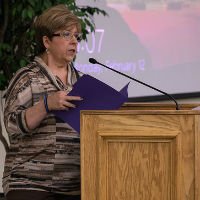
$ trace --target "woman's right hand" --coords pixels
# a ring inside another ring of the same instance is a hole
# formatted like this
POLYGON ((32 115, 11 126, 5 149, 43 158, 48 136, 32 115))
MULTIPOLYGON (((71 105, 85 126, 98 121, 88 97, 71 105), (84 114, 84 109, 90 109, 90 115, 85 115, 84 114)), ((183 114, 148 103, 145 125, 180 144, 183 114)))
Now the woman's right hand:
POLYGON ((81 97, 77 96, 71 96, 67 95, 66 91, 59 91, 51 94, 47 97, 47 101, 48 107, 50 111, 53 110, 68 110, 70 108, 75 108, 75 105, 70 101, 79 101, 84 100, 81 97))

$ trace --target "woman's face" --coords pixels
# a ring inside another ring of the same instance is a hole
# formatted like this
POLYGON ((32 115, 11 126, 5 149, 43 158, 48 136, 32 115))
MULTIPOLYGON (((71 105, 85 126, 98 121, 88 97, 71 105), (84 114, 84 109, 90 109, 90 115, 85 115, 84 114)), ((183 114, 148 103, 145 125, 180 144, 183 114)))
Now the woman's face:
POLYGON ((49 51, 48 56, 51 56, 51 59, 53 59, 53 61, 61 64, 64 64, 72 62, 75 57, 77 52, 77 48, 78 42, 80 38, 80 34, 78 32, 76 27, 74 26, 69 29, 56 31, 53 35, 52 39, 50 41, 48 38, 48 41, 46 45, 45 46, 48 50, 49 51))

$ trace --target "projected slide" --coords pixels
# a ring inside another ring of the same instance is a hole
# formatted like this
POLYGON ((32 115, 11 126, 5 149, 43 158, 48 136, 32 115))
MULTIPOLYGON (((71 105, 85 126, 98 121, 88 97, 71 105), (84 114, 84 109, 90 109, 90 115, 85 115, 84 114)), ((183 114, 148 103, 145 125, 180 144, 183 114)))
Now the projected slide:
MULTIPOLYGON (((83 72, 91 75, 107 83, 117 89, 121 88, 125 83, 130 82, 127 79, 98 65, 93 65, 88 62, 88 58, 93 57, 104 64, 109 66, 126 74, 140 80, 171 94, 178 94, 196 92, 200 92, 200 34, 200 0, 145 0, 109 0, 96 1, 92 6, 96 6, 103 9, 108 13, 109 17, 97 16, 93 19, 96 25, 96 32, 90 35, 87 42, 80 43, 78 50, 79 52, 75 64, 76 68, 83 72)), ((161 95, 157 92, 136 83, 131 82, 129 89, 129 97, 161 95)), ((79 0, 78 3, 83 6, 87 5, 87 1, 79 0)))

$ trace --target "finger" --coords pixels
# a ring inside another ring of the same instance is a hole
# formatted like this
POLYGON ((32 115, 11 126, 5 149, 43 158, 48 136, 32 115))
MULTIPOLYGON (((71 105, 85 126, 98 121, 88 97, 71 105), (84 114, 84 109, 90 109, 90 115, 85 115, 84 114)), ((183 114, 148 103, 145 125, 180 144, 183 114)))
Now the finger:
POLYGON ((69 101, 75 100, 80 101, 84 99, 79 96, 68 96, 67 94, 66 99, 68 101, 69 101))
POLYGON ((67 101, 64 101, 63 104, 64 107, 73 108, 77 107, 73 104, 67 101))

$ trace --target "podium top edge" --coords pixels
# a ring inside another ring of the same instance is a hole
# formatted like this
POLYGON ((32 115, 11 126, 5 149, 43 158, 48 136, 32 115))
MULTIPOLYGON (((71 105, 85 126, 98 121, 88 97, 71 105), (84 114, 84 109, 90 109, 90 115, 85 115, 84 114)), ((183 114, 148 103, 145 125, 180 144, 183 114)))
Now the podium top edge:
POLYGON ((149 115, 160 114, 173 114, 192 115, 200 115, 200 104, 179 104, 180 106, 180 110, 176 110, 176 106, 174 104, 168 103, 124 103, 119 109, 113 110, 82 110, 81 113, 88 114, 133 114, 145 114, 149 115))

